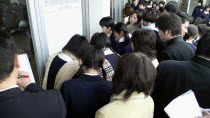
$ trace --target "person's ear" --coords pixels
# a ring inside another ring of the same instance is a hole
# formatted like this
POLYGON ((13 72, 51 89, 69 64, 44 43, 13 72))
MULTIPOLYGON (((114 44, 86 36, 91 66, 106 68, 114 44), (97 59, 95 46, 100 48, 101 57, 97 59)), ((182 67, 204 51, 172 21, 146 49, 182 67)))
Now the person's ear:
POLYGON ((122 30, 120 33, 121 38, 122 37, 124 36, 124 32, 122 30))
POLYGON ((109 31, 111 31, 111 27, 110 27, 106 29, 109 31))
POLYGON ((83 63, 83 62, 80 58, 79 60, 79 64, 82 65, 83 63))
POLYGON ((165 30, 164 34, 167 35, 171 35, 171 30, 165 30))
POLYGON ((20 68, 19 57, 18 59, 18 54, 15 54, 14 59, 14 66, 18 68, 20 68))

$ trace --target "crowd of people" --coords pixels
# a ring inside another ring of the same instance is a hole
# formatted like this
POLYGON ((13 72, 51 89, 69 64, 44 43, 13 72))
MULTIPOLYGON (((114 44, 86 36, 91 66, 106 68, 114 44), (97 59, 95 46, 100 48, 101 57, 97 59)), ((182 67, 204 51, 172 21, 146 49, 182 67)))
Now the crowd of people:
MULTIPOLYGON (((210 97, 209 93, 210 87, 210 29, 205 18, 194 16, 192 17, 186 13, 178 10, 178 4, 173 1, 166 4, 163 0, 162 2, 140 0, 137 6, 134 5, 135 0, 129 0, 122 12, 125 14, 125 22, 121 22, 115 23, 114 19, 110 17, 103 17, 98 24, 100 25, 102 32, 96 32, 91 38, 89 43, 85 36, 76 34, 70 38, 69 42, 64 46, 62 50, 51 55, 47 60, 44 78, 42 83, 42 87, 35 83, 31 83, 27 73, 17 70, 20 66, 17 54, 16 46, 14 42, 13 37, 4 31, 0 31, 0 117, 3 118, 66 118, 121 118, 168 118, 167 114, 164 112, 164 108, 175 98, 189 90, 193 90, 201 108, 210 108, 210 102, 209 101, 210 97), (24 92, 18 87, 24 88, 24 92)), ((198 118, 210 118, 208 111, 198 118)), ((201 9, 201 7, 197 7, 194 9, 201 9)), ((200 6, 201 1, 197 1, 200 6)))

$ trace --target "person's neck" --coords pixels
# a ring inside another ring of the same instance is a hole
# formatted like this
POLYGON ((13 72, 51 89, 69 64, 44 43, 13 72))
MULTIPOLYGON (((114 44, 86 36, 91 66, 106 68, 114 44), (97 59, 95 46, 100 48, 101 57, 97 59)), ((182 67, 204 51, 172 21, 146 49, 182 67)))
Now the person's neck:
POLYGON ((2 90, 16 86, 17 86, 17 82, 15 78, 16 78, 18 77, 11 74, 8 78, 6 78, 1 82, 0 83, 0 90, 2 90))
POLYGON ((194 37, 188 37, 190 38, 187 40, 192 41, 196 38, 194 37))
POLYGON ((99 73, 98 70, 97 70, 90 68, 86 69, 88 68, 83 68, 84 73, 94 74, 98 74, 99 73))

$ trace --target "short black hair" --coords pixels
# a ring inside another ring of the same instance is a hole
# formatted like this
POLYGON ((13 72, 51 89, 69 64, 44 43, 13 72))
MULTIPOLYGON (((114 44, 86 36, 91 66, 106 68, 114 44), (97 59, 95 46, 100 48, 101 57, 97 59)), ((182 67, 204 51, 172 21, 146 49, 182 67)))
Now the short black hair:
POLYGON ((106 34, 102 32, 103 33, 96 33, 91 37, 91 41, 90 44, 95 46, 95 47, 99 49, 106 48, 111 48, 111 44, 110 40, 106 34))
POLYGON ((181 35, 181 31, 182 31, 181 29, 182 23, 180 18, 176 15, 172 13, 165 13, 161 15, 156 22, 156 27, 157 27, 164 32, 167 30, 171 30, 172 35, 174 36, 181 35))
POLYGON ((201 24, 197 26, 198 28, 198 32, 202 37, 206 32, 210 31, 210 29, 207 25, 203 24, 201 24))
POLYGON ((5 32, 1 30, 0 31, 0 82, 9 77, 12 72, 14 68, 15 53, 16 55, 17 53, 17 51, 15 42, 13 38, 10 34, 5 32))
POLYGON ((180 18, 182 22, 183 25, 186 21, 189 21, 190 23, 191 18, 190 17, 187 13, 182 11, 178 11, 177 14, 180 18))
POLYGON ((109 17, 103 17, 100 21, 99 23, 102 28, 104 26, 108 28, 111 27, 112 30, 114 25, 115 24, 113 18, 109 17))
POLYGON ((87 37, 82 36, 78 34, 77 34, 73 36, 72 36, 70 40, 68 42, 62 49, 63 52, 67 51, 69 52, 78 58, 81 58, 83 47, 88 44, 88 42, 86 38, 87 37))
POLYGON ((105 58, 104 53, 102 50, 103 49, 98 49, 93 46, 89 44, 86 46, 85 45, 85 50, 83 50, 83 55, 82 53, 81 59, 83 63, 82 62, 82 66, 85 66, 87 68, 91 68, 96 70, 100 70, 101 69, 105 58))
POLYGON ((140 0, 138 4, 138 6, 141 4, 146 7, 147 6, 147 2, 146 1, 142 1, 140 0))
POLYGON ((124 99, 126 100, 131 96, 133 92, 139 92, 137 93, 143 92, 146 96, 151 94, 152 89, 154 84, 156 74, 156 70, 154 66, 148 58, 144 54, 140 53, 126 53, 128 54, 124 54, 119 60, 117 64, 116 72, 115 73, 112 80, 113 84, 112 90, 112 95, 117 95, 121 93, 125 90, 124 99))
POLYGON ((170 3, 166 4, 164 8, 166 11, 166 12, 173 13, 177 13, 178 11, 178 5, 173 3, 170 3))
POLYGON ((210 31, 208 31, 208 32, 204 34, 198 42, 196 53, 196 55, 200 56, 204 56, 210 58, 210 31))
POLYGON ((155 23, 157 19, 157 14, 155 10, 153 10, 146 12, 143 16, 143 20, 147 22, 155 23))
POLYGON ((126 40, 122 43, 121 43, 120 47, 124 47, 125 45, 129 44, 130 40, 129 33, 127 29, 127 27, 124 23, 120 22, 118 22, 118 23, 114 25, 113 30, 119 34, 121 33, 121 30, 124 34, 124 39, 126 40))
POLYGON ((159 4, 161 4, 165 5, 165 2, 164 1, 160 1, 159 4))
POLYGON ((156 35, 153 31, 144 29, 137 29, 132 35, 131 41, 132 41, 134 49, 134 52, 141 52, 143 53, 151 59, 149 60, 154 60, 152 59, 156 58, 157 54, 156 49, 156 35))
POLYGON ((206 5, 204 9, 205 10, 208 8, 210 8, 210 5, 206 5))

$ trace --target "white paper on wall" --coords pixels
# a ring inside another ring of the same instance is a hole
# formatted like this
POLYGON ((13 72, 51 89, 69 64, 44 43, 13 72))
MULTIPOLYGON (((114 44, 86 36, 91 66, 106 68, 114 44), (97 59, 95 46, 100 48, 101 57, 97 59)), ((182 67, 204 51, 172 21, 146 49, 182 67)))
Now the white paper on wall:
POLYGON ((46 31, 47 39, 48 43, 49 53, 50 55, 55 52, 60 51, 74 34, 82 34, 82 15, 81 0, 45 0, 44 3, 44 15, 46 31))

